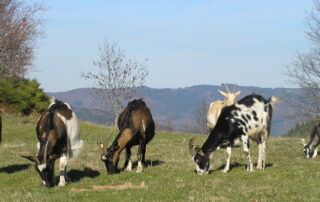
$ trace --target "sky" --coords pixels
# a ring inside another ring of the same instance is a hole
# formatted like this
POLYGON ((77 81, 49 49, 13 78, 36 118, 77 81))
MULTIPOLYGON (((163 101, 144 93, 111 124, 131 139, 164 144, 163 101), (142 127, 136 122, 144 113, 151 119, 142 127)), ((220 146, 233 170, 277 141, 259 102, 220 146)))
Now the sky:
POLYGON ((285 74, 287 66, 291 64, 294 57, 298 52, 308 52, 309 43, 305 36, 307 15, 311 10, 313 5, 311 0, 270 0, 266 1, 248 0, 119 0, 110 1, 106 0, 75 1, 67 0, 47 0, 42 2, 48 9, 43 13, 45 37, 39 39, 34 62, 34 68, 28 77, 38 79, 46 92, 58 92, 87 87, 93 87, 94 83, 81 78, 81 73, 91 71, 95 72, 97 68, 92 64, 98 57, 98 46, 105 40, 118 43, 128 56, 142 62, 147 58, 149 73, 145 86, 156 88, 174 88, 205 84, 216 85, 223 83, 234 83, 240 85, 266 87, 292 87, 285 74))

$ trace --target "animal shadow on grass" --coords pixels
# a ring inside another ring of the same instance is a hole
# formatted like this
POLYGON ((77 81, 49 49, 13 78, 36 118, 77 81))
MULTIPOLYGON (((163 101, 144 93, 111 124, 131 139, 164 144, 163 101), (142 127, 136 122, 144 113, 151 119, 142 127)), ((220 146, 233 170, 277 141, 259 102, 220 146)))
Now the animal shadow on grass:
POLYGON ((68 180, 71 182, 77 182, 84 178, 95 178, 99 176, 100 174, 100 172, 96 170, 91 169, 91 168, 86 167, 82 170, 77 170, 73 169, 68 172, 67 171, 68 180))
MULTIPOLYGON (((160 160, 146 160, 145 165, 143 166, 148 167, 153 167, 160 166, 164 164, 165 164, 165 162, 160 160)), ((136 168, 138 164, 137 160, 136 162, 133 163, 133 168, 136 168)))
POLYGON ((32 165, 30 164, 13 164, 15 165, 10 165, 5 167, 1 167, 0 169, 0 173, 5 173, 10 174, 18 172, 25 170, 26 170, 32 165))
MULTIPOLYGON (((265 166, 265 168, 268 168, 273 166, 273 163, 266 163, 265 166)), ((254 163, 254 167, 256 168, 257 164, 258 163, 254 163)))
MULTIPOLYGON (((245 167, 245 164, 241 164, 237 162, 234 162, 230 164, 230 171, 234 168, 241 167, 245 167)), ((216 171, 223 170, 225 168, 226 164, 222 165, 218 168, 217 169, 216 171)), ((210 173, 213 172, 212 170, 210 173)))
MULTIPOLYGON (((242 164, 235 162, 233 163, 231 163, 230 166, 230 170, 232 170, 234 168, 238 167, 242 167, 246 168, 247 166, 246 164, 242 164)), ((273 163, 267 163, 265 166, 265 168, 272 167, 273 165, 273 163)), ((226 164, 225 164, 221 166, 215 171, 223 170, 226 164)), ((256 168, 257 164, 256 162, 254 165, 254 168, 256 168)), ((213 172, 212 170, 210 173, 213 172)))

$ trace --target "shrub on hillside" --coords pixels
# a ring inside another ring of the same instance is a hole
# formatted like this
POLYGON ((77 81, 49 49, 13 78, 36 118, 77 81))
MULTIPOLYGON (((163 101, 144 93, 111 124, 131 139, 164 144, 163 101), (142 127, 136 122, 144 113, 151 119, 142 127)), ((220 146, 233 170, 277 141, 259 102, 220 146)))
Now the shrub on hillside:
POLYGON ((40 84, 35 80, 30 80, 24 79, 19 81, 9 80, 0 80, 0 104, 10 107, 25 115, 28 115, 34 111, 39 113, 46 109, 49 104, 49 99, 40 87, 40 84))
POLYGON ((315 125, 319 124, 319 118, 312 120, 308 122, 298 123, 297 123, 295 127, 290 130, 286 135, 286 136, 293 137, 309 137, 311 132, 313 129, 315 125))

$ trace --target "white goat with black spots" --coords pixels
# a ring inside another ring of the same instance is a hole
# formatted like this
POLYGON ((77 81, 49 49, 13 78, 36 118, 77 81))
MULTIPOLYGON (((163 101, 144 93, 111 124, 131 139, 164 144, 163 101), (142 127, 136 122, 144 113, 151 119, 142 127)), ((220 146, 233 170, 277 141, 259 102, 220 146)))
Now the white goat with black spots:
POLYGON ((210 155, 221 145, 227 145, 227 150, 228 156, 226 165, 223 172, 228 172, 230 169, 231 147, 233 144, 235 139, 241 137, 243 144, 244 150, 247 154, 248 163, 247 168, 248 171, 253 171, 253 165, 250 154, 249 143, 249 138, 257 142, 259 149, 259 153, 257 169, 265 169, 266 153, 266 145, 265 141, 269 137, 270 133, 272 114, 275 104, 279 101, 278 97, 273 96, 268 100, 259 95, 253 94, 245 97, 233 105, 224 108, 219 117, 216 125, 211 132, 209 136, 201 148, 199 146, 195 147, 194 138, 190 140, 189 145, 190 152, 196 164, 196 170, 198 174, 208 173, 210 169, 210 155))

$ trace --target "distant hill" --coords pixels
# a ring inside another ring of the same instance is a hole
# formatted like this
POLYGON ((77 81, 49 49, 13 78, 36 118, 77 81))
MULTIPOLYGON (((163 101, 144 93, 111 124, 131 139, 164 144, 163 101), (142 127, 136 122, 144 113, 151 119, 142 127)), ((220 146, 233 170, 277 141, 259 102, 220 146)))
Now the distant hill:
MULTIPOLYGON (((168 88, 162 89, 158 89, 146 87, 143 88, 144 99, 152 112, 157 125, 164 127, 169 127, 173 130, 185 132, 195 132, 196 124, 196 111, 203 102, 208 104, 212 101, 219 99, 223 99, 221 95, 216 91, 219 89, 224 89, 220 86, 210 85, 199 85, 190 87, 173 89, 168 88)), ((75 109, 80 119, 102 124, 112 124, 114 119, 111 110, 111 105, 106 105, 102 99, 95 96, 95 88, 82 88, 64 92, 48 93, 48 94, 71 104, 75 109)), ((295 121, 289 120, 286 116, 290 110, 284 100, 283 98, 281 103, 277 105, 274 113, 272 129, 272 135, 279 135, 286 134, 290 129, 296 125, 295 121)), ((294 97, 299 91, 299 89, 279 88, 262 88, 250 86, 237 86, 237 90, 241 90, 240 98, 252 93, 260 94, 267 98, 273 95, 279 96, 281 99, 285 95, 294 97)))

